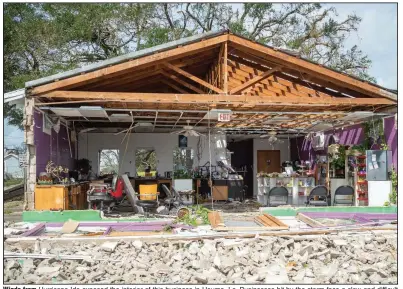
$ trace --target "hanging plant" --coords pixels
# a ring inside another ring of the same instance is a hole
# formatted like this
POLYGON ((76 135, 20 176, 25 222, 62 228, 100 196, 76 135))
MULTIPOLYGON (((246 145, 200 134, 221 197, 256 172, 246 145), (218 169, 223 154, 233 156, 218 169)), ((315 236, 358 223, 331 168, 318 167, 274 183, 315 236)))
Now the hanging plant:
POLYGON ((382 150, 388 150, 388 145, 387 147, 386 139, 384 134, 383 119, 378 119, 374 120, 363 123, 365 139, 364 138, 363 144, 366 149, 366 150, 370 150, 374 144, 378 144, 382 150))

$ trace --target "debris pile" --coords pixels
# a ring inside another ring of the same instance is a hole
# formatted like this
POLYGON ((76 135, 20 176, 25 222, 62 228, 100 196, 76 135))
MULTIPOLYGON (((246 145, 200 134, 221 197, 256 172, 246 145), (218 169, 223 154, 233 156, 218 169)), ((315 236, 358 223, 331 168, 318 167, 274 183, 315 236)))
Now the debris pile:
POLYGON ((30 245, 19 243, 6 243, 4 264, 5 268, 4 282, 24 284, 50 284, 73 283, 90 284, 102 283, 113 284, 185 283, 203 284, 212 283, 285 284, 289 283, 366 284, 388 284, 397 283, 397 234, 366 234, 344 235, 338 235, 303 238, 299 236, 293 237, 259 237, 252 239, 224 239, 193 241, 169 241, 165 240, 149 242, 139 240, 131 241, 120 241, 110 240, 99 243, 92 242, 50 243, 47 239, 30 245))

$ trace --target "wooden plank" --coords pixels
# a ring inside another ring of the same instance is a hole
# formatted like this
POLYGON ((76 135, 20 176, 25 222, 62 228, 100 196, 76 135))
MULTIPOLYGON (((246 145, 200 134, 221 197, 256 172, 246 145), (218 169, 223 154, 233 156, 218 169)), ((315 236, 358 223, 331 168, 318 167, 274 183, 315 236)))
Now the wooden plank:
POLYGON ((223 53, 224 59, 223 64, 224 62, 223 73, 223 89, 225 94, 228 94, 228 69, 227 65, 228 57, 228 43, 226 42, 222 45, 224 45, 224 49, 223 53))
POLYGON ((222 227, 218 226, 218 227, 212 229, 215 231, 274 231, 287 230, 290 228, 288 227, 281 227, 277 226, 273 227, 260 226, 246 227, 222 227))
POLYGON ((269 60, 273 60, 279 62, 283 65, 310 74, 317 75, 320 77, 343 87, 347 87, 374 97, 384 97, 396 101, 397 97, 389 92, 365 82, 335 71, 299 58, 289 55, 285 53, 239 37, 234 35, 229 35, 229 41, 237 45, 241 50, 253 52, 254 54, 264 58, 269 58, 269 60))
POLYGON ((125 232, 115 231, 108 234, 108 238, 110 236, 142 236, 161 235, 169 235, 173 233, 168 231, 154 232, 149 231, 133 232, 125 232))
POLYGON ((200 93, 197 97, 193 94, 148 93, 114 92, 72 91, 53 91, 39 96, 39 98, 50 97, 55 99, 88 100, 99 99, 105 101, 148 102, 171 103, 202 103, 206 104, 221 103, 258 105, 266 105, 268 106, 278 104, 284 106, 330 106, 328 105, 340 106, 344 105, 350 107, 353 105, 366 105, 370 106, 379 105, 393 105, 394 101, 383 98, 333 98, 329 99, 300 97, 282 97, 262 95, 258 96, 238 95, 228 95, 206 94, 200 93))
POLYGON ((307 224, 312 227, 326 227, 323 224, 307 216, 302 213, 298 213, 296 216, 297 219, 307 224))
POLYGON ((195 82, 199 83, 199 84, 204 86, 218 93, 223 93, 223 91, 222 90, 207 82, 175 66, 167 62, 165 63, 163 63, 163 65, 172 70, 190 79, 195 82))
POLYGON ((163 70, 162 74, 167 77, 186 87, 200 94, 205 94, 203 93, 205 92, 198 88, 193 85, 186 82, 174 75, 168 73, 164 71, 163 70))
POLYGON ((94 79, 111 75, 126 70, 137 67, 145 68, 145 67, 159 63, 168 59, 174 59, 206 50, 219 45, 223 42, 228 40, 228 35, 222 35, 209 39, 203 40, 199 42, 193 43, 176 48, 146 56, 122 63, 100 69, 80 75, 75 76, 33 88, 31 92, 34 95, 55 90, 62 88, 69 88, 80 83, 83 84, 87 81, 90 81, 94 79))
POLYGON ((247 88, 265 79, 275 72, 280 70, 280 68, 279 67, 275 67, 271 69, 266 71, 263 73, 253 78, 241 85, 235 88, 230 91, 230 94, 235 94, 241 92, 247 88))
POLYGON ((219 226, 224 227, 225 225, 219 212, 215 211, 213 211, 208 213, 208 218, 210 223, 213 228, 215 228, 219 226))
POLYGON ((162 80, 162 82, 178 91, 179 92, 185 94, 187 94, 190 93, 185 90, 166 80, 162 80))
POLYGON ((288 227, 288 225, 287 225, 277 218, 269 214, 264 214, 264 216, 272 221, 276 224, 278 225, 276 226, 284 227, 288 227))
POLYGON ((277 226, 274 222, 269 219, 268 219, 264 216, 259 216, 258 218, 266 225, 264 226, 271 227, 275 227, 277 226))
POLYGON ((62 225, 61 233, 65 234, 67 233, 71 233, 75 232, 75 231, 78 227, 79 226, 79 222, 71 220, 70 220, 66 222, 62 225))

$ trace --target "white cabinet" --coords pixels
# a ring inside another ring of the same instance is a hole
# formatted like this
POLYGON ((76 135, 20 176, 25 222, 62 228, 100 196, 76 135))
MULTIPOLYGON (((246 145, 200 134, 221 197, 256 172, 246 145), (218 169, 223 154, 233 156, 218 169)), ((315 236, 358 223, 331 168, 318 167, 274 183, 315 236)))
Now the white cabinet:
POLYGON ((385 202, 389 202, 389 195, 391 194, 392 190, 392 182, 390 181, 368 181, 368 206, 384 206, 385 202))
POLYGON ((174 179, 173 183, 173 187, 174 187, 176 191, 188 191, 193 189, 193 183, 192 179, 174 179))

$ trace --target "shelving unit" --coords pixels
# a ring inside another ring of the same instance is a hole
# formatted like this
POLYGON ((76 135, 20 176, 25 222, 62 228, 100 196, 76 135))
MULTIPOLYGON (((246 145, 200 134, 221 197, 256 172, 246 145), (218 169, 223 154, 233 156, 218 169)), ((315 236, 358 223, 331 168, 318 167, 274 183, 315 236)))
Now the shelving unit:
POLYGON ((368 206, 368 183, 366 179, 366 155, 349 155, 348 157, 354 165, 353 166, 348 166, 349 170, 348 171, 348 183, 354 188, 356 193, 355 198, 355 206, 368 206))
POLYGON ((306 198, 309 194, 311 190, 315 185, 315 178, 310 176, 301 176, 299 177, 271 177, 273 178, 259 177, 258 180, 258 201, 264 205, 268 205, 268 194, 271 188, 279 186, 283 186, 286 187, 289 193, 288 196, 288 204, 296 206, 301 206, 305 205, 306 198))

